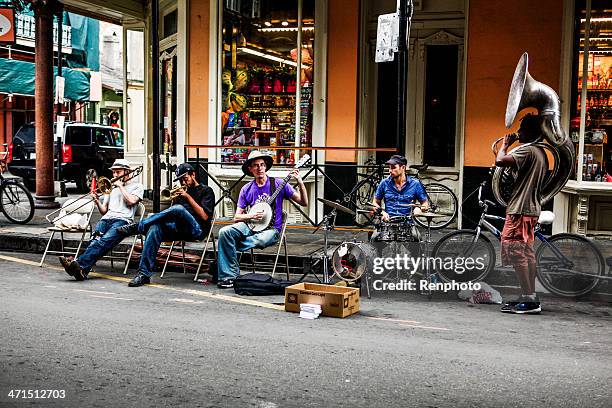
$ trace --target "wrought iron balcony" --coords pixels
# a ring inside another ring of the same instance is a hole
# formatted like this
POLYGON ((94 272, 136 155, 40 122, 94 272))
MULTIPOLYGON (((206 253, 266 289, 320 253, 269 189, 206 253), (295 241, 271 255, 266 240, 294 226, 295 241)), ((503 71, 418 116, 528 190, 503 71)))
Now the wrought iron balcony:
MULTIPOLYGON (((35 34, 35 17, 27 15, 18 14, 16 15, 17 25, 17 39, 25 40, 28 45, 34 46, 35 34)), ((71 43, 72 45, 71 37, 72 35, 71 26, 62 24, 62 51, 71 50, 71 43)), ((58 25, 56 21, 54 21, 53 28, 53 42, 57 47, 58 39, 58 25)))

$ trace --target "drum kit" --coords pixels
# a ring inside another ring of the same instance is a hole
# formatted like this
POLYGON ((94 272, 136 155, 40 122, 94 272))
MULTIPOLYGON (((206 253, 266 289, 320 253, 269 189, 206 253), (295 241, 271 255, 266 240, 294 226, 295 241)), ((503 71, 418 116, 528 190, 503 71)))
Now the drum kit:
MULTIPOLYGON (((330 261, 331 270, 329 269, 328 254, 328 233, 335 228, 335 222, 338 210, 353 216, 357 214, 374 214, 376 218, 380 218, 381 211, 376 207, 368 204, 367 208, 352 210, 339 203, 321 198, 316 199, 333 209, 325 216, 315 231, 322 228, 325 234, 324 243, 323 270, 324 283, 329 283, 329 279, 335 275, 340 279, 347 282, 354 282, 361 278, 366 273, 372 270, 374 259, 379 255, 375 245, 376 242, 385 243, 396 242, 400 243, 411 242, 418 242, 423 244, 425 253, 429 253, 429 247, 431 243, 431 224, 432 220, 443 215, 430 212, 415 212, 411 215, 394 216, 385 221, 380 220, 374 224, 375 231, 370 242, 365 242, 356 240, 344 241, 333 250, 330 261), (426 240, 422 241, 419 231, 412 222, 412 217, 420 217, 427 222, 426 240)), ((417 204, 398 204, 402 207, 421 207, 417 204)), ((427 267, 425 278, 431 282, 431 274, 427 267)), ((369 293, 369 285, 367 287, 369 293)))

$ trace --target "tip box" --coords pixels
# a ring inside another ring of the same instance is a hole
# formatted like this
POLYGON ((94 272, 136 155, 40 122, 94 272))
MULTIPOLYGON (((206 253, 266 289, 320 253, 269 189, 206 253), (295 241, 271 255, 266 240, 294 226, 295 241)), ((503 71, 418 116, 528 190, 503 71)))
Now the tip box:
POLYGON ((322 311, 322 315, 326 316, 343 318, 355 313, 358 313, 360 309, 359 292, 358 288, 343 287, 331 285, 308 283, 300 283, 285 288, 285 311, 300 313, 300 304, 307 303, 321 305, 322 311))

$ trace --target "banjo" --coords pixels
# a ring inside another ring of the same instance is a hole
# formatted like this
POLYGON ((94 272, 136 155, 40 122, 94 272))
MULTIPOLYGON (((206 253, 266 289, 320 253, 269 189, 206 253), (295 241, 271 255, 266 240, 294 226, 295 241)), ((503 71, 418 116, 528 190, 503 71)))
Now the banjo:
MULTIPOLYGON (((260 232, 269 228, 273 218, 272 204, 277 197, 291 178, 291 174, 288 174, 278 186, 273 194, 265 201, 261 201, 251 206, 247 214, 251 215, 263 211, 263 216, 261 220, 252 219, 244 222, 252 232, 260 232)), ((307 164, 310 160, 310 156, 305 153, 294 167, 295 170, 307 164)))

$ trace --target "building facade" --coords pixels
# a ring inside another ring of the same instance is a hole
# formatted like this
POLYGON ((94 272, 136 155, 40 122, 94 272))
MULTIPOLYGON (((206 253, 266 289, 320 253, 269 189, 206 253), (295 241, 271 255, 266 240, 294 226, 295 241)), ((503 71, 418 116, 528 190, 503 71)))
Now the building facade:
MULTIPOLYGON (((320 163, 328 164, 328 177, 307 178, 307 185, 313 198, 316 190, 332 200, 339 194, 329 180, 346 189, 356 182, 357 165, 380 153, 346 150, 350 147, 396 147, 395 124, 397 117, 397 68, 393 62, 374 63, 377 15, 395 12, 396 1, 322 0, 273 1, 269 0, 173 0, 159 2, 159 46, 161 131, 159 136, 161 160, 169 170, 177 162, 197 157, 208 161, 211 174, 222 184, 229 185, 241 174, 231 163, 244 160, 244 145, 270 145, 280 174, 297 159, 291 152, 304 153, 312 146, 327 150, 310 149, 320 163)), ((497 138, 518 128, 505 129, 504 116, 511 78, 520 55, 529 52, 529 73, 537 80, 552 87, 560 95, 563 126, 575 143, 578 160, 574 177, 549 206, 558 214, 553 231, 569 230, 584 233, 604 233, 612 231, 608 224, 612 183, 605 182, 610 156, 607 135, 609 101, 608 80, 609 2, 589 2, 578 0, 555 0, 506 2, 499 0, 415 0, 409 43, 405 153, 411 163, 429 163, 427 176, 447 184, 464 203, 460 224, 468 225, 476 212, 472 192, 487 175, 494 160, 491 145, 497 138)), ((151 1, 66 0, 66 5, 123 24, 125 36, 132 31, 144 32, 144 50, 151 50, 151 1)), ((151 58, 145 57, 148 69, 144 73, 145 124, 144 135, 130 135, 130 121, 140 119, 125 108, 128 132, 126 156, 150 165, 152 152, 151 81, 151 58)))

